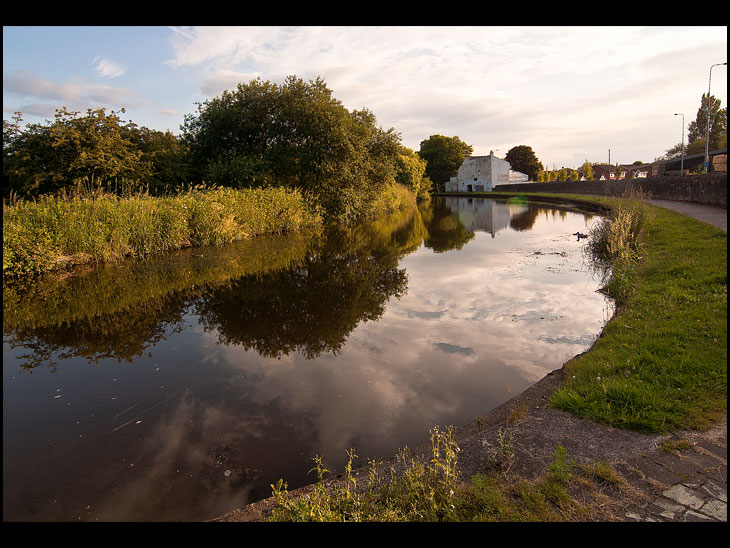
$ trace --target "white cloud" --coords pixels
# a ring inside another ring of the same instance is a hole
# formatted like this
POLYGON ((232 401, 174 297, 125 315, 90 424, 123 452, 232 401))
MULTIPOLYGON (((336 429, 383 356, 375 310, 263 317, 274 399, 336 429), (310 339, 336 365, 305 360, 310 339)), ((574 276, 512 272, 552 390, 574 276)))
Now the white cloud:
POLYGON ((573 147, 579 156, 599 154, 622 136, 611 133, 636 126, 634 120, 648 117, 647 123, 637 128, 633 142, 642 143, 641 150, 627 152, 629 158, 617 157, 618 161, 650 160, 675 143, 663 124, 665 112, 696 109, 707 78, 708 59, 726 55, 726 29, 722 27, 431 27, 190 27, 173 29, 170 66, 201 71, 200 92, 208 98, 256 76, 279 83, 291 73, 305 79, 322 76, 335 97, 350 109, 368 107, 383 127, 394 127, 402 136, 405 145, 417 149, 420 141, 435 133, 457 135, 474 146, 477 155, 499 147, 503 153, 516 144, 529 144, 547 164, 570 165, 576 154, 565 154, 573 147), (596 132, 595 138, 575 142, 576 135, 596 132), (583 151, 588 141, 596 142, 591 151, 583 151))
POLYGON ((106 58, 100 57, 96 57, 94 60, 94 68, 97 72, 99 77, 104 78, 115 78, 120 76, 126 72, 126 68, 106 58))

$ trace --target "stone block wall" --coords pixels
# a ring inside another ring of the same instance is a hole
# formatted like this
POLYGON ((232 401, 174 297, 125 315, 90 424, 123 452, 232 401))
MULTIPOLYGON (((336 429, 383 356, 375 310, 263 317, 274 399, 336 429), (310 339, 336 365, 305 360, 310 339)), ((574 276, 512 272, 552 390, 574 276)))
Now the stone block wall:
POLYGON ((664 177, 610 181, 575 181, 539 183, 502 184, 494 187, 494 192, 524 192, 557 193, 621 196, 630 190, 640 190, 650 193, 651 198, 665 200, 683 201, 723 207, 727 208, 727 172, 716 172, 708 174, 664 177))

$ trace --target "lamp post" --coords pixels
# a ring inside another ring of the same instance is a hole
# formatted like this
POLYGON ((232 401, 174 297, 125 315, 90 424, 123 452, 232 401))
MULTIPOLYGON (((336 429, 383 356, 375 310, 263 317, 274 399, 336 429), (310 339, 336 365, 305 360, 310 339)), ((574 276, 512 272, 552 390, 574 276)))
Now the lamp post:
POLYGON ((683 176, 684 174, 683 164, 684 156, 684 115, 680 113, 676 113, 673 115, 677 116, 676 115, 682 116, 682 131, 681 152, 681 174, 679 175, 683 176))
POLYGON ((709 72, 708 88, 707 101, 707 120, 706 135, 705 158, 705 173, 709 172, 709 139, 710 117, 710 96, 711 76, 712 68, 715 66, 727 65, 727 61, 723 63, 715 64, 711 65, 709 72))

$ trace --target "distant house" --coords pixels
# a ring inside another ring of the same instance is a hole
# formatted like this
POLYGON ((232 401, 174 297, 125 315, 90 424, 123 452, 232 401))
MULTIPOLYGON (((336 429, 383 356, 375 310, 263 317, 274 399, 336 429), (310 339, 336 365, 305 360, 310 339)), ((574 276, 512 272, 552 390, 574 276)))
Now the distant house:
POLYGON ((509 183, 524 183, 529 182, 529 175, 527 174, 516 171, 509 169, 509 183))
POLYGON ((626 178, 628 174, 628 170, 623 166, 619 166, 620 172, 618 176, 616 174, 616 166, 613 166, 605 164, 593 165, 594 180, 618 180, 626 178))
POLYGON ((492 150, 489 156, 466 156, 456 175, 452 175, 450 179, 445 185, 445 191, 450 192, 485 192, 492 191, 494 186, 498 184, 510 184, 510 163, 495 156, 492 150))
MULTIPOLYGON (((644 164, 635 168, 647 172, 646 177, 678 176, 682 174, 682 167, 685 175, 692 173, 701 172, 704 168, 704 152, 700 153, 674 157, 668 160, 657 161, 649 164, 644 164)), ((727 148, 709 151, 710 166, 709 168, 710 172, 727 171, 727 148)), ((638 173, 635 177, 642 177, 638 173)))

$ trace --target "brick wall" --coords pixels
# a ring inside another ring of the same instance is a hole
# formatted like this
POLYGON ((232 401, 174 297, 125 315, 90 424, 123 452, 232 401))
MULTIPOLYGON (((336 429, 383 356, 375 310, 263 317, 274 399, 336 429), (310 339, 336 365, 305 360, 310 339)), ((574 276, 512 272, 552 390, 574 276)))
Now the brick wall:
POLYGON ((652 198, 657 199, 691 202, 716 206, 727 207, 727 172, 717 172, 708 174, 621 180, 615 181, 575 181, 540 183, 526 183, 499 185, 494 188, 494 192, 544 192, 620 196, 630 189, 639 190, 650 193, 652 198))

